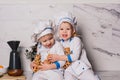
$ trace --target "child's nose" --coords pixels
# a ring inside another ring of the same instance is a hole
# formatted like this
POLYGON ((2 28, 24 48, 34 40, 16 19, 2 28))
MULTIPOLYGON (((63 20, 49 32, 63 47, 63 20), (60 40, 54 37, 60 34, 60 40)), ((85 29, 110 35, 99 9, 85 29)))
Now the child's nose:
POLYGON ((48 39, 47 44, 50 44, 50 41, 48 39))
POLYGON ((66 31, 67 30, 62 31, 65 33, 66 31))

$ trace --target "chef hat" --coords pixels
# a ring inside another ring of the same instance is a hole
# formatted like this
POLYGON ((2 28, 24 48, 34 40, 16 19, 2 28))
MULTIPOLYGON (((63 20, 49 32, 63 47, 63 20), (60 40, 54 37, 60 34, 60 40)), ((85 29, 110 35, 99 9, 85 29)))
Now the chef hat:
POLYGON ((66 22, 70 23, 73 27, 74 29, 76 24, 77 24, 76 20, 76 16, 75 18, 70 12, 63 12, 59 14, 60 15, 55 16, 55 24, 58 28, 62 22, 66 22))
POLYGON ((32 37, 36 43, 37 41, 38 43, 38 39, 43 36, 50 33, 53 33, 52 24, 50 21, 40 21, 38 25, 36 27, 32 36, 32 37))

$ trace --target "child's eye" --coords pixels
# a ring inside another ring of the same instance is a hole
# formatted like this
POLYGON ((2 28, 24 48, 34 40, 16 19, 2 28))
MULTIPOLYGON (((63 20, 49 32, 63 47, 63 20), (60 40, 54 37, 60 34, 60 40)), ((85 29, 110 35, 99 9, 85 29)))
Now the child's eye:
POLYGON ((67 28, 67 30, 70 30, 70 28, 67 28))
POLYGON ((63 28, 59 29, 62 30, 63 30, 63 28))
POLYGON ((43 42, 47 42, 45 41, 47 40, 43 41, 43 42))
POLYGON ((52 37, 48 40, 52 40, 54 38, 52 37))
POLYGON ((53 37, 50 38, 53 39, 53 37))

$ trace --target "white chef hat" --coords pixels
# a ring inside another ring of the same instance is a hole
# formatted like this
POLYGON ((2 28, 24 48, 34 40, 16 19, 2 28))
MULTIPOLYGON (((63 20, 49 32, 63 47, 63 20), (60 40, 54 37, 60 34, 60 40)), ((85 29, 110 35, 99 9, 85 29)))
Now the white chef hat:
POLYGON ((38 42, 38 39, 43 36, 50 33, 53 33, 52 24, 50 21, 40 21, 38 25, 36 27, 33 33, 32 38, 32 40, 33 38, 35 42, 38 42))
POLYGON ((72 13, 68 12, 62 12, 56 16, 55 17, 55 24, 58 28, 62 22, 66 22, 70 23, 73 27, 75 30, 75 25, 77 24, 76 17, 73 16, 72 13))

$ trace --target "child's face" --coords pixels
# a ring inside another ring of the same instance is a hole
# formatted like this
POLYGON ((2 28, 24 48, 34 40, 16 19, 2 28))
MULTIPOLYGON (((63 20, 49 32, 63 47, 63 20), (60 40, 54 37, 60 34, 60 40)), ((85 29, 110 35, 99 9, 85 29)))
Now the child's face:
POLYGON ((44 36, 39 39, 39 41, 43 46, 47 48, 51 48, 54 44, 55 40, 54 39, 53 34, 48 34, 44 36))
POLYGON ((70 23, 66 22, 62 22, 64 23, 61 23, 59 30, 59 34, 60 38, 61 38, 65 40, 67 40, 71 38, 73 33, 73 29, 70 23))

